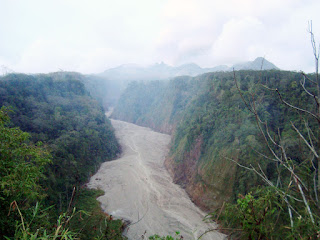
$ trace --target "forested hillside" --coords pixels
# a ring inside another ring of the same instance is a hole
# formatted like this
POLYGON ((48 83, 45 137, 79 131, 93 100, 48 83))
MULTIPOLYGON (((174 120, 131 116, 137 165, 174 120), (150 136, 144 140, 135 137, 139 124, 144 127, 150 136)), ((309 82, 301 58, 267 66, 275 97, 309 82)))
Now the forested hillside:
MULTIPOLYGON (((232 158, 247 162, 254 162, 260 157, 252 150, 261 151, 265 150, 254 119, 242 100, 234 82, 233 72, 221 72, 205 74, 194 78, 188 77, 179 77, 167 82, 134 82, 126 89, 113 113, 113 117, 128 121, 169 133, 173 133, 171 149, 167 164, 177 182, 184 185, 195 201, 205 208, 212 209, 220 205, 226 199, 235 197, 239 193, 245 193, 253 186, 257 184, 258 180, 256 176, 249 174, 224 157, 232 158)), ((261 87, 260 83, 266 83, 274 88, 278 88, 292 101, 299 106, 307 104, 306 97, 298 85, 301 78, 299 73, 280 71, 265 71, 262 75, 257 71, 240 71, 236 73, 245 96, 250 98, 250 93, 254 91, 258 110, 271 125, 271 130, 276 131, 278 127, 284 136, 290 136, 290 119, 294 119, 295 112, 284 107, 280 102, 276 94, 261 87)), ((290 142, 294 147, 297 142, 290 142)))
POLYGON ((113 79, 109 79, 105 77, 97 75, 92 74, 88 75, 84 75, 76 72, 67 72, 62 71, 58 72, 48 74, 53 78, 52 79, 63 81, 62 80, 76 79, 84 84, 86 91, 90 93, 91 97, 97 100, 100 105, 106 110, 110 107, 113 107, 116 103, 121 93, 127 84, 127 82, 120 81, 113 79))
MULTIPOLYGON (((122 97, 114 111, 113 117, 123 119, 145 126, 151 126, 155 129, 162 132, 171 133, 175 124, 181 117, 180 112, 188 105, 188 101, 199 91, 203 90, 203 78, 210 75, 206 74, 201 77, 196 77, 192 78, 191 76, 197 76, 204 73, 221 71, 230 72, 234 69, 239 70, 260 70, 262 66, 265 70, 278 69, 275 65, 260 56, 251 62, 245 62, 241 64, 237 64, 231 67, 223 66, 219 66, 212 68, 201 68, 194 64, 186 64, 179 67, 171 67, 163 63, 152 66, 148 68, 144 68, 135 66, 121 66, 117 68, 108 70, 100 76, 106 76, 119 81, 118 86, 122 83, 122 87, 128 85, 122 92, 122 97), (168 80, 174 78, 174 80, 168 80)), ((97 77, 91 80, 91 82, 96 82, 97 77)), ((98 86, 93 92, 100 91, 98 86)), ((114 81, 115 90, 117 88, 116 81, 114 81)), ((99 84, 100 88, 104 85, 99 84)))
MULTIPOLYGON (((24 132, 29 133, 21 140, 21 144, 36 144, 49 154, 50 163, 44 160, 45 166, 37 180, 39 184, 39 198, 35 197, 27 205, 24 198, 13 191, 8 195, 5 189, 8 183, 2 183, 1 190, 1 236, 12 236, 15 230, 15 221, 20 218, 12 213, 8 218, 10 203, 15 200, 26 215, 30 214, 32 204, 42 199, 43 206, 55 206, 51 210, 52 218, 74 205, 75 195, 79 195, 81 187, 98 168, 102 162, 115 158, 120 152, 120 147, 115 137, 114 132, 109 120, 105 116, 103 108, 89 94, 84 85, 79 79, 77 74, 69 74, 65 73, 61 78, 59 74, 35 75, 11 74, 0 78, 0 106, 5 107, 4 113, 7 120, 1 124, 8 129, 18 127, 24 132), (10 117, 11 122, 7 121, 10 117)), ((15 171, 6 173, 2 172, 2 180, 6 175, 17 178, 15 171)), ((9 144, 6 148, 10 156, 15 150, 9 144)), ((5 135, 5 139, 15 139, 9 135, 5 135)), ((8 164, 3 158, 1 164, 8 164)), ((26 175, 26 179, 34 176, 26 175)), ((6 155, 1 154, 1 159, 6 155)))
MULTIPOLYGON (((237 89, 233 72, 208 73, 195 78, 177 78, 165 83, 135 83, 130 85, 120 100, 114 112, 115 117, 168 132, 173 132, 170 152, 166 162, 167 167, 176 182, 182 185, 187 191, 194 202, 208 210, 217 209, 226 202, 235 202, 238 196, 243 196, 264 185, 263 178, 269 179, 276 186, 289 185, 291 175, 286 172, 287 167, 282 167, 279 161, 274 161, 264 137, 263 133, 270 137, 271 142, 280 142, 281 145, 276 146, 276 154, 282 154, 281 158, 290 159, 289 166, 293 165, 304 178, 300 180, 308 183, 305 189, 310 199, 314 199, 312 179, 316 177, 316 168, 317 162, 313 160, 304 141, 293 128, 292 124, 311 139, 310 132, 318 136, 317 122, 314 118, 286 106, 280 99, 276 91, 268 89, 264 86, 275 89, 281 93, 281 97, 295 106, 304 109, 315 109, 314 98, 310 97, 300 84, 302 77, 301 73, 274 70, 269 71, 238 71, 234 73, 240 88, 237 89), (257 120, 250 110, 254 109, 261 120, 262 132, 258 128, 257 120), (261 170, 262 177, 247 168, 261 170), (285 151, 285 156, 281 152, 282 146, 285 151), (262 122, 267 123, 267 130, 262 122), (239 93, 239 89, 243 95, 243 99, 239 93)), ((278 221, 281 227, 289 223, 290 216, 280 223, 283 219, 279 216, 270 221, 274 223, 278 221)), ((307 81, 305 87, 314 92, 312 81, 307 81)), ((316 211, 317 204, 312 201, 313 210, 316 211)), ((284 208, 277 206, 279 214, 284 208)), ((293 187, 294 194, 299 190, 293 187)), ((271 207, 266 205, 263 211, 271 207)), ((304 211, 302 206, 298 211, 304 211)), ((315 76, 310 75, 311 80, 315 76)), ((260 214, 265 216, 266 212, 260 214)))
MULTIPOLYGON (((266 161, 257 152, 267 154, 267 150, 261 135, 258 130, 254 117, 249 111, 241 98, 233 78, 233 73, 211 74, 204 80, 206 84, 200 94, 193 99, 187 109, 174 134, 169 158, 167 160, 167 165, 177 182, 184 185, 197 203, 211 210, 216 208, 228 199, 235 199, 239 193, 244 194, 248 192, 255 186, 262 184, 262 180, 255 174, 237 166, 231 159, 246 166, 252 164, 256 166, 259 163, 272 179, 275 169, 275 165, 266 161)), ((264 72, 262 80, 259 72, 242 71, 236 73, 241 89, 250 101, 253 92, 257 109, 263 121, 269 122, 269 129, 273 136, 279 128, 283 141, 287 141, 286 146, 294 151, 289 151, 292 157, 297 155, 299 142, 291 129, 290 120, 296 119, 295 112, 283 106, 279 100, 276 94, 265 89, 259 84, 268 82, 270 86, 280 89, 288 99, 299 106, 309 104, 301 89, 297 86, 301 76, 295 73, 278 71, 264 72)))
POLYGON ((109 107, 114 107, 116 104, 122 91, 124 90, 126 85, 127 85, 127 82, 119 81, 112 79, 110 79, 96 75, 84 75, 80 78, 81 80, 80 81, 84 83, 85 87, 90 93, 90 95, 94 98, 101 104, 104 109, 104 110, 108 110, 109 107))
POLYGON ((193 96, 199 91, 199 84, 201 84, 198 79, 185 76, 186 77, 178 77, 173 80, 167 81, 134 82, 130 83, 122 95, 112 115, 113 118, 127 121, 141 125, 150 127, 158 131, 171 134, 175 126, 182 116, 184 110, 185 110, 193 96))

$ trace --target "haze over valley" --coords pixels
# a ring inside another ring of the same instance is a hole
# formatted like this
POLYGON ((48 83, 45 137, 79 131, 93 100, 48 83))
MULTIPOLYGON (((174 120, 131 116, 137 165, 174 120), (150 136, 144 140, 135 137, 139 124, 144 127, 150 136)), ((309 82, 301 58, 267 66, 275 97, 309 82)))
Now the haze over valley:
POLYGON ((302 1, 248 0, 243 1, 175 0, 102 1, 58 0, 54 2, 39 0, 23 1, 0 0, 0 239, 85 239, 128 240, 149 239, 153 240, 212 239, 318 239, 320 231, 320 109, 319 44, 320 2, 315 0, 302 1))

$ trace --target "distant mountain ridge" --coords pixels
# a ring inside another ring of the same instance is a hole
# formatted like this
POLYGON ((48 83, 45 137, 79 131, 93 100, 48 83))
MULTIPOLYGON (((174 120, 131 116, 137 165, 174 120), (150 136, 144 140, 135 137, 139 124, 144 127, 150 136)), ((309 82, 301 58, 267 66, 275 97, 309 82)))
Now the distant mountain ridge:
POLYGON ((102 73, 93 75, 89 75, 84 78, 83 81, 94 97, 107 109, 111 106, 114 106, 122 93, 131 81, 143 81, 166 80, 181 76, 190 76, 192 77, 206 73, 213 72, 229 72, 233 70, 260 70, 262 65, 262 70, 279 69, 275 65, 260 56, 253 61, 236 64, 231 67, 225 65, 221 65, 210 68, 202 68, 194 63, 184 64, 177 67, 172 67, 162 62, 147 67, 143 67, 136 64, 126 64, 113 68, 108 69, 102 73))
POLYGON ((234 68, 236 70, 270 70, 274 69, 277 70, 281 70, 272 63, 268 61, 264 58, 263 57, 259 57, 254 60, 255 61, 250 61, 238 64, 236 64, 231 68, 234 68))
POLYGON ((257 57, 254 61, 250 61, 242 63, 236 64, 231 67, 225 66, 227 65, 222 65, 210 68, 202 68, 194 63, 184 64, 177 67, 173 67, 166 64, 162 62, 147 67, 143 67, 135 64, 127 64, 119 66, 114 68, 108 69, 102 73, 98 74, 102 77, 114 80, 136 81, 143 80, 161 80, 168 79, 179 76, 196 76, 205 73, 212 72, 225 71, 225 72, 234 70, 263 70, 280 69, 272 63, 268 61, 262 57, 257 57))

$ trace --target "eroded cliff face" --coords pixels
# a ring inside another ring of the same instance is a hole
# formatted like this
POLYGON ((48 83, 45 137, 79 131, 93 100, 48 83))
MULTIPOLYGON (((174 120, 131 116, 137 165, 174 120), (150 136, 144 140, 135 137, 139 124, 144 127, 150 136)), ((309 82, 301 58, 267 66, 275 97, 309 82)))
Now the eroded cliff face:
POLYGON ((186 190, 192 201, 204 210, 211 211, 220 207, 225 202, 230 200, 232 196, 235 177, 236 165, 228 160, 224 159, 216 159, 211 171, 208 171, 208 167, 203 163, 201 161, 202 154, 201 152, 203 141, 202 135, 200 136, 194 141, 192 149, 184 154, 183 160, 179 162, 175 161, 175 157, 171 155, 168 156, 165 161, 165 166, 172 177, 174 182, 182 186, 186 190))
MULTIPOLYGON (((160 132, 172 134, 171 150, 165 162, 166 166, 175 182, 183 186, 196 204, 207 210, 215 209, 226 201, 234 200, 237 194, 244 194, 254 187, 259 186, 262 182, 255 174, 237 166, 234 162, 238 160, 240 164, 248 166, 259 163, 263 170, 270 172, 271 178, 274 167, 265 163, 263 157, 257 155, 256 151, 263 153, 269 152, 260 136, 254 118, 241 97, 234 81, 234 73, 220 73, 205 74, 194 78, 182 77, 173 79, 167 82, 132 83, 121 97, 112 117, 149 127, 160 132)), ((282 114, 285 118, 275 118, 273 126, 281 126, 284 136, 291 134, 286 123, 290 120, 294 113, 281 107, 281 103, 271 93, 260 87, 261 79, 261 73, 254 71, 241 71, 236 73, 237 78, 244 96, 249 97, 254 92, 259 113, 267 120, 271 116, 282 114)), ((269 84, 280 89, 290 99, 297 99, 298 90, 294 87, 300 80, 300 76, 296 73, 276 71, 269 71, 262 74, 269 84)), ((278 134, 277 128, 271 127, 270 131, 278 134)), ((293 157, 297 154, 294 150, 293 157)))

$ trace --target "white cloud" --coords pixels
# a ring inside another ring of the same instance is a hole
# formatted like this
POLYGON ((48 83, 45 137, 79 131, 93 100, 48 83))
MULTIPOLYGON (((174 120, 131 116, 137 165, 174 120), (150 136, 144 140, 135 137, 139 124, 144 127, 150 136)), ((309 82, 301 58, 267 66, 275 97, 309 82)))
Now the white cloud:
POLYGON ((236 62, 252 60, 259 56, 264 56, 271 61, 275 62, 280 68, 312 71, 314 66, 310 67, 310 56, 307 51, 311 52, 310 45, 306 44, 309 40, 309 36, 306 30, 308 21, 312 19, 314 23, 320 25, 320 17, 317 12, 320 7, 320 2, 315 0, 285 0, 281 1, 275 0, 246 0, 240 1, 236 0, 214 1, 207 0, 191 1, 174 0, 169 2, 163 15, 166 23, 157 43, 158 48, 163 52, 162 57, 173 64, 180 64, 189 61, 196 61, 202 65, 209 66, 224 64, 232 64, 236 62))
POLYGON ((258 56, 264 55, 262 47, 263 43, 263 32, 265 32, 264 26, 261 21, 256 18, 250 17, 246 17, 238 19, 231 19, 223 25, 223 29, 221 33, 214 43, 212 47, 212 56, 213 60, 217 61, 223 61, 224 63, 231 64, 237 61, 242 61, 245 59, 250 59, 254 58, 258 56))
POLYGON ((120 64, 127 59, 122 52, 118 52, 114 49, 96 46, 98 45, 85 46, 73 45, 72 41, 64 41, 54 40, 38 39, 25 50, 22 54, 22 56, 17 64, 12 67, 17 71, 32 73, 37 72, 52 72, 61 70, 68 71, 78 71, 86 73, 98 72, 108 67, 120 64))
POLYGON ((264 56, 281 68, 313 71, 313 61, 309 38, 306 28, 308 20, 313 20, 315 33, 319 42, 320 15, 317 13, 320 8, 320 1, 316 0, 223 0, 139 0, 135 1, 125 0, 112 1, 108 0, 58 0, 54 1, 44 0, 1 0, 0 13, 0 62, 17 71, 30 72, 41 72, 56 71, 60 68, 66 70, 73 70, 83 72, 100 72, 108 68, 124 63, 151 64, 155 62, 165 61, 170 64, 182 64, 188 62, 195 62, 203 66, 211 66, 223 64, 231 64, 241 61, 247 61, 259 56, 264 56))

